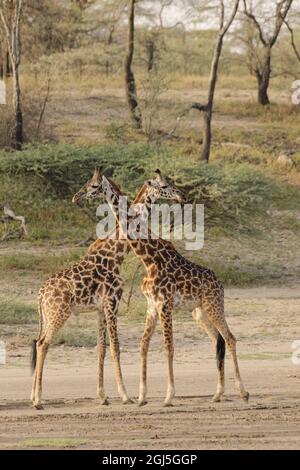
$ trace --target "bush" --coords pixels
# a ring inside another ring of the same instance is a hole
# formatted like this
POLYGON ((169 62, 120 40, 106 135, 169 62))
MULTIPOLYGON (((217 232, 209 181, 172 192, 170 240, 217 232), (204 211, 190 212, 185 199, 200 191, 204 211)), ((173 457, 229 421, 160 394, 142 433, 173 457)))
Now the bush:
POLYGON ((117 145, 87 148, 78 148, 66 145, 44 145, 36 147, 29 146, 21 152, 0 152, 0 175, 7 174, 11 176, 35 177, 43 186, 47 185, 47 192, 60 198, 68 196, 80 187, 91 175, 96 166, 102 166, 106 175, 116 178, 120 183, 124 183, 124 187, 130 182, 130 188, 135 187, 136 181, 145 179, 145 165, 151 156, 151 148, 146 145, 117 145))
POLYGON ((272 178, 265 175, 262 171, 255 169, 248 165, 210 165, 202 164, 199 168, 185 169, 182 175, 182 188, 189 193, 190 200, 197 203, 203 203, 205 206, 205 214, 206 222, 213 224, 220 222, 230 225, 238 223, 240 226, 249 224, 249 217, 263 214, 281 194, 281 190, 277 182, 272 178))
POLYGON ((72 236, 80 229, 90 229, 91 222, 86 215, 71 204, 71 197, 91 175, 95 166, 102 166, 106 176, 111 177, 118 183, 130 197, 134 196, 142 183, 153 174, 153 170, 158 167, 167 174, 174 177, 178 185, 188 194, 190 202, 205 204, 205 222, 211 226, 250 231, 252 227, 252 221, 258 216, 266 214, 267 209, 284 201, 288 201, 291 189, 276 181, 274 176, 268 175, 253 165, 230 162, 226 163, 217 161, 208 165, 202 164, 191 155, 176 153, 172 147, 166 145, 159 149, 153 145, 140 143, 127 145, 119 144, 85 148, 79 148, 68 145, 46 145, 26 148, 21 152, 0 152, 0 203, 4 203, 9 193, 9 203, 27 217, 29 222, 35 226, 35 237, 40 238, 60 236, 72 236))

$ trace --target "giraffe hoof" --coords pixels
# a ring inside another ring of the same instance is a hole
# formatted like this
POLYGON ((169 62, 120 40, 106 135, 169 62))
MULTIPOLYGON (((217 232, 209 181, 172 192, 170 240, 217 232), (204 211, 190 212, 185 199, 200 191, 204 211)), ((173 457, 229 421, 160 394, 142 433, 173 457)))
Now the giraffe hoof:
POLYGON ((123 401, 124 406, 125 405, 129 404, 133 404, 134 402, 132 399, 128 398, 124 400, 123 401))
POLYGON ((109 404, 109 402, 107 398, 104 399, 99 403, 103 406, 108 406, 109 404))
POLYGON ((141 407, 147 405, 148 401, 146 400, 139 400, 138 402, 138 406, 141 407))
POLYGON ((247 403, 248 403, 250 395, 247 391, 245 394, 245 395, 242 396, 242 399, 247 403))
POLYGON ((42 404, 34 404, 33 407, 37 410, 43 410, 44 408, 42 404))
POLYGON ((221 402, 221 396, 219 395, 215 395, 212 400, 213 402, 217 403, 221 402))
POLYGON ((164 405, 162 406, 167 407, 173 407, 174 405, 170 402, 164 402, 164 405))

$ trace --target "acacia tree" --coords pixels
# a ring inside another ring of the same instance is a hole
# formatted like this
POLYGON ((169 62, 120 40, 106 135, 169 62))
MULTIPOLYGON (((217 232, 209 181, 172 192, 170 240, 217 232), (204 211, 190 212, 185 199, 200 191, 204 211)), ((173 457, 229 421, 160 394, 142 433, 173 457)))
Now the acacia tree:
POLYGON ((107 53, 108 56, 105 63, 106 75, 110 75, 109 74, 111 70, 111 65, 113 61, 111 58, 111 48, 117 28, 119 25, 126 9, 127 4, 127 0, 110 0, 103 3, 101 10, 101 18, 100 25, 105 33, 105 45, 108 50, 107 53))
POLYGON ((11 64, 13 83, 13 97, 14 119, 14 145, 17 150, 21 150, 23 142, 23 119, 21 103, 21 94, 19 76, 19 70, 21 54, 20 27, 20 23, 23 3, 22 0, 0 0, 0 23, 2 27, 2 32, 5 38, 11 64))
POLYGON ((201 103, 193 103, 192 108, 201 111, 203 118, 203 138, 201 159, 206 162, 209 162, 212 134, 212 116, 215 92, 218 76, 219 67, 225 36, 234 20, 238 10, 240 0, 235 0, 232 10, 226 21, 225 19, 226 15, 224 1, 220 0, 220 21, 218 34, 211 65, 211 69, 208 90, 208 95, 207 102, 203 104, 201 103))
POLYGON ((264 105, 270 104, 268 92, 271 74, 271 70, 272 50, 278 39, 281 30, 292 4, 293 0, 281 0, 276 2, 275 20, 275 24, 270 34, 264 32, 264 29, 255 12, 255 10, 249 2, 249 0, 243 0, 244 12, 245 16, 253 25, 257 31, 258 35, 258 39, 262 49, 261 54, 257 54, 257 59, 254 64, 254 72, 257 80, 258 88, 258 100, 259 104, 264 105))
POLYGON ((128 34, 127 51, 125 61, 125 81, 126 95, 130 113, 132 123, 135 128, 141 129, 142 125, 142 118, 140 110, 138 105, 136 85, 135 79, 132 67, 133 58, 134 54, 135 38, 135 8, 136 0, 128 0, 128 34))
POLYGON ((185 34, 185 24, 181 21, 177 21, 170 25, 165 25, 164 19, 169 15, 165 15, 165 11, 175 3, 175 0, 152 0, 151 5, 151 12, 148 13, 148 18, 152 16, 151 20, 152 20, 153 25, 149 31, 146 43, 147 57, 147 68, 150 73, 155 66, 159 58, 159 54, 160 50, 167 51, 167 46, 165 38, 166 33, 170 32, 172 30, 179 29, 183 31, 183 37, 185 34), (152 14, 153 6, 157 6, 158 14, 152 14), (157 15, 158 17, 158 25, 157 22, 157 15))

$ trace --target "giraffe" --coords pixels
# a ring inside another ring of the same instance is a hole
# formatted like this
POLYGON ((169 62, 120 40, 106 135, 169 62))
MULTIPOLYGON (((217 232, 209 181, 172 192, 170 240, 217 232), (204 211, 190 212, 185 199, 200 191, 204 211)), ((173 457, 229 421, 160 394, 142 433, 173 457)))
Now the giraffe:
MULTIPOLYGON (((141 356, 139 398, 138 402, 140 406, 147 404, 147 359, 150 341, 155 329, 158 317, 161 324, 168 365, 168 384, 164 406, 171 406, 175 393, 173 362, 174 353, 172 315, 173 309, 180 307, 192 310, 192 315, 197 324, 204 330, 216 345, 217 351, 218 383, 213 401, 219 402, 224 394, 225 388, 224 359, 225 355, 225 346, 231 352, 234 368, 236 386, 242 399, 247 402, 249 398, 249 394, 245 389, 241 378, 236 351, 236 339, 230 330, 225 318, 224 307, 224 288, 212 270, 198 265, 187 259, 179 253, 171 242, 158 238, 153 239, 148 231, 137 238, 127 235, 127 240, 130 247, 143 264, 146 274, 141 285, 141 289, 147 301, 147 313, 140 351, 141 356)), ((119 193, 117 186, 111 187, 105 177, 99 171, 97 184, 87 185, 82 197, 105 197, 111 208, 117 220, 119 220, 119 193)), ((158 187, 155 191, 149 191, 145 198, 144 207, 149 208, 158 197, 170 198, 168 192, 158 187)), ((170 180, 159 173, 160 180, 166 182, 170 180)))
MULTIPOLYGON (((32 368, 34 372, 34 377, 31 395, 31 400, 35 409, 42 409, 41 399, 42 389, 42 377, 45 358, 49 347, 54 337, 70 316, 75 307, 82 305, 89 306, 96 306, 98 311, 98 378, 97 393, 101 404, 106 405, 108 401, 104 389, 104 362, 106 351, 106 327, 109 334, 111 354, 114 362, 116 379, 119 394, 124 404, 132 402, 128 396, 123 380, 120 362, 120 353, 117 329, 117 313, 123 289, 123 281, 120 275, 120 267, 128 250, 128 244, 125 239, 121 240, 114 238, 111 233, 105 240, 97 240, 89 248, 86 256, 79 262, 51 276, 40 289, 38 295, 40 332, 37 340, 32 341, 32 368)), ((134 203, 141 203, 146 195, 148 183, 143 185, 135 199, 134 203)), ((91 188, 99 178, 99 170, 96 169, 93 176, 87 183, 91 188)), ((179 191, 174 185, 168 184, 169 191, 177 198, 179 191)), ((85 190, 82 188, 81 192, 74 196, 73 201, 79 200, 85 190)))

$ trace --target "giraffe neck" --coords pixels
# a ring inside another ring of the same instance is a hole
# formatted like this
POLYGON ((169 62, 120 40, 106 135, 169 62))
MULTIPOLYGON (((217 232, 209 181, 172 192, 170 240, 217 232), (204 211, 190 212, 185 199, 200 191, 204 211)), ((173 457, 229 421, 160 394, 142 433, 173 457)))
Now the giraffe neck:
MULTIPOLYGON (((160 255, 158 252, 167 247, 173 248, 172 244, 166 241, 159 239, 152 239, 148 235, 148 230, 146 236, 147 237, 141 237, 137 239, 133 239, 127 235, 125 243, 127 242, 135 254, 142 262, 146 270, 150 269, 153 265, 155 257, 160 255)), ((122 194, 118 187, 111 185, 108 189, 104 189, 104 194, 109 205, 119 225, 120 220, 119 201, 122 194)), ((134 202, 143 202, 143 205, 140 209, 139 215, 141 214, 140 221, 143 222, 148 215, 152 205, 156 200, 154 196, 149 194, 147 187, 146 186, 139 192, 140 198, 134 202)), ((132 214, 127 212, 128 220, 133 219, 132 214)), ((141 226, 145 225, 142 222, 141 226)))
MULTIPOLYGON (((112 236, 115 232, 119 230, 119 225, 117 222, 117 227, 104 239, 98 239, 93 243, 90 246, 88 250, 88 254, 95 254, 102 255, 101 251, 105 252, 106 257, 109 252, 111 256, 117 256, 118 260, 121 264, 129 248, 128 245, 128 241, 125 239, 118 240, 117 244, 112 236)), ((148 188, 144 183, 135 197, 133 204, 144 204, 147 206, 149 213, 151 209, 151 198, 148 193, 148 188)), ((118 214, 118 206, 114 196, 114 207, 118 214)), ((122 195, 121 190, 117 192, 118 188, 114 185, 116 192, 115 196, 118 194, 122 195)), ((113 184, 109 179, 108 181, 113 187, 113 184)), ((118 219, 116 215, 116 219, 118 223, 118 219)), ((118 239, 118 236, 114 237, 118 239)), ((115 213, 113 209, 114 215, 115 213)))
POLYGON ((110 207, 119 225, 121 213, 120 215, 120 208, 122 212, 125 210, 129 220, 136 215, 141 215, 141 220, 145 222, 151 210, 151 207, 155 200, 154 196, 149 193, 148 187, 144 184, 140 190, 134 201, 134 204, 142 204, 135 212, 134 210, 132 215, 128 210, 128 206, 122 207, 124 204, 120 204, 120 200, 121 196, 125 196, 118 187, 110 179, 104 178, 103 181, 103 190, 104 196, 110 207))

